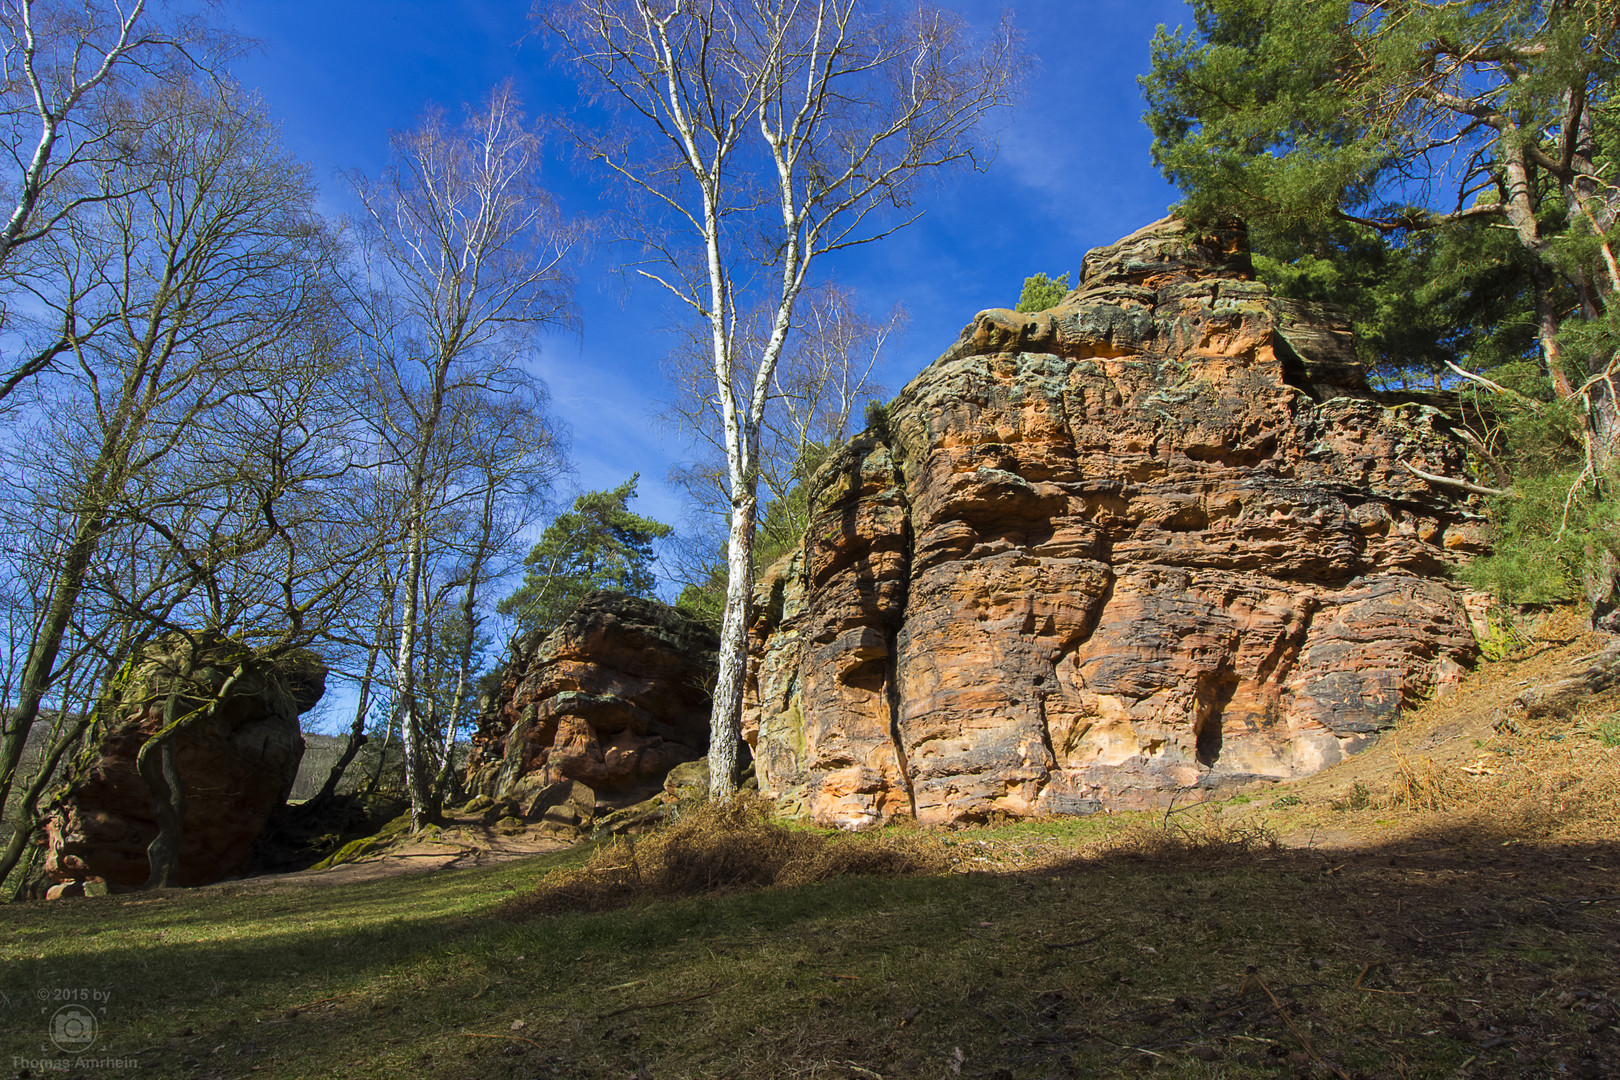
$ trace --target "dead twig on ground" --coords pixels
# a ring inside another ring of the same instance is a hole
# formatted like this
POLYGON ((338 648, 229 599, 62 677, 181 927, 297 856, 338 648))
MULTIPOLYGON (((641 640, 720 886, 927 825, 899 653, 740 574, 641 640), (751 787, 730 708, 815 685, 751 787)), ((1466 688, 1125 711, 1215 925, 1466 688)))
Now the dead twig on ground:
POLYGON ((1292 1020, 1287 1010, 1258 975, 1250 974, 1245 981, 1251 981, 1263 991, 1271 1001, 1280 1017, 1308 1055, 1319 1065, 1330 1070, 1342 1080, 1351 1080, 1349 1074, 1337 1065, 1326 1061, 1318 1054, 1304 1033, 1292 1020))
POLYGON ((599 1021, 636 1010, 659 1008, 706 998, 727 990, 737 984, 733 983, 703 992, 678 998, 650 1003, 629 1005, 598 1015, 599 1021))

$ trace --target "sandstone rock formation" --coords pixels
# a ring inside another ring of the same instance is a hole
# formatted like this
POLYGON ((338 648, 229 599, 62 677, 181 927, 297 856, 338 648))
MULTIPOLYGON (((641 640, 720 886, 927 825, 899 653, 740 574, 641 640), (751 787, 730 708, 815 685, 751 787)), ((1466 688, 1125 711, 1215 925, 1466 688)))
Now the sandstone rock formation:
POLYGON ((886 422, 854 439, 812 481, 813 520, 801 547, 758 584, 745 734, 754 749, 762 789, 820 822, 854 827, 900 814, 942 824, 995 814, 1078 813, 1201 797, 1220 785, 1302 776, 1342 759, 1389 726, 1401 708, 1455 680, 1476 652, 1466 613, 1446 575, 1448 563, 1483 548, 1482 518, 1451 489, 1430 484, 1404 468, 1461 478, 1466 460, 1446 415, 1424 404, 1382 404, 1361 375, 1344 318, 1311 305, 1277 299, 1253 279, 1241 230, 1201 236, 1169 218, 1086 256, 1081 285, 1048 313, 984 312, 888 406, 886 422))
MULTIPOLYGON (((177 770, 186 792, 179 861, 179 884, 193 886, 221 880, 246 871, 256 842, 291 790, 304 747, 297 718, 316 704, 324 693, 325 668, 313 654, 302 652, 260 667, 235 684, 214 714, 181 727, 175 736, 177 770)), ((137 771, 136 758, 141 746, 162 727, 167 694, 182 670, 187 648, 171 635, 127 668, 90 746, 47 816, 45 874, 56 882, 47 895, 78 895, 89 889, 125 890, 138 887, 148 878, 147 847, 158 834, 150 790, 137 771)), ((200 705, 202 690, 221 688, 241 651, 238 646, 208 650, 202 655, 180 700, 178 716, 200 705)))
MULTIPOLYGON (((707 749, 711 684, 717 640, 710 630, 662 603, 602 590, 588 595, 562 625, 543 638, 533 636, 519 644, 497 694, 481 714, 466 786, 478 796, 511 806, 515 814, 536 818, 558 814, 552 794, 567 787, 569 812, 579 818, 583 785, 604 809, 629 806, 657 794, 672 767, 701 757, 707 749)), ((584 814, 577 827, 589 827, 589 816, 584 814)))

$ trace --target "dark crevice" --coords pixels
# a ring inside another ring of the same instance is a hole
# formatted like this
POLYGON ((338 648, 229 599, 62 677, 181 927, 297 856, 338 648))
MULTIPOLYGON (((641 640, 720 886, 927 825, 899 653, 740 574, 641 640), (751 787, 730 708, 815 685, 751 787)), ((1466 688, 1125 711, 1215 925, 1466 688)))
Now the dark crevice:
POLYGON ((886 694, 889 711, 889 734, 914 821, 918 817, 917 802, 900 727, 901 696, 899 682, 900 635, 903 628, 908 601, 911 573, 915 555, 914 534, 911 521, 911 509, 906 492, 906 478, 897 453, 889 438, 885 436, 883 443, 889 455, 896 490, 902 512, 902 562, 899 579, 899 596, 885 620, 884 633, 888 653, 887 664, 886 694))
POLYGON ((1200 705, 1194 731, 1196 760, 1202 767, 1213 768, 1222 754, 1224 738, 1224 714, 1239 684, 1237 674, 1228 668, 1223 668, 1209 676, 1207 688, 1200 686, 1200 705))

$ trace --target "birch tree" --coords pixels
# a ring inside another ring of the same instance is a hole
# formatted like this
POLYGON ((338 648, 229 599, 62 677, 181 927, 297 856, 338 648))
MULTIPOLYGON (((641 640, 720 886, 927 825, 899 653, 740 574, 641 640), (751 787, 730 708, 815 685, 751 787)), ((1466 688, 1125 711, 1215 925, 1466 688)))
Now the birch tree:
MULTIPOLYGON (((780 552, 797 541, 807 521, 803 497, 798 491, 829 453, 849 436, 851 423, 869 402, 883 400, 889 393, 873 374, 888 340, 907 320, 904 309, 897 306, 881 321, 861 312, 851 292, 825 283, 806 291, 796 304, 795 325, 777 365, 761 420, 756 469, 767 501, 759 514, 759 531, 768 551, 780 552)), ((716 515, 723 521, 729 518, 730 501, 723 426, 706 341, 695 335, 667 358, 665 375, 674 392, 662 416, 691 439, 694 458, 671 471, 671 480, 689 496, 701 532, 716 515)), ((739 329, 739 359, 748 363, 759 356, 763 337, 761 319, 739 329)), ((753 372, 743 367, 741 382, 752 383, 753 372)))
POLYGON ((758 485, 760 426, 778 360, 788 340, 796 303, 822 256, 883 238, 917 217, 909 202, 918 177, 941 166, 986 164, 980 121, 1013 98, 1025 64, 1009 19, 980 37, 954 16, 923 4, 901 13, 853 0, 543 0, 534 8, 590 90, 613 104, 628 123, 623 131, 602 135, 575 129, 587 151, 627 187, 627 233, 647 250, 638 272, 667 291, 706 331, 725 450, 730 517, 727 544, 728 581, 710 739, 711 792, 722 798, 735 792, 741 773, 740 725, 758 485), (768 311, 766 333, 753 358, 743 358, 738 312, 768 311))
POLYGON ((355 179, 368 241, 369 293, 358 335, 381 396, 394 405, 382 423, 398 459, 403 485, 403 549, 395 675, 395 706, 400 715, 413 824, 419 828, 434 816, 430 774, 415 683, 435 478, 434 466, 453 399, 477 387, 496 394, 523 381, 521 366, 537 330, 570 320, 571 285, 564 263, 576 237, 539 183, 540 140, 525 120, 511 87, 500 87, 458 127, 431 112, 416 130, 392 136, 393 161, 379 180, 355 179))

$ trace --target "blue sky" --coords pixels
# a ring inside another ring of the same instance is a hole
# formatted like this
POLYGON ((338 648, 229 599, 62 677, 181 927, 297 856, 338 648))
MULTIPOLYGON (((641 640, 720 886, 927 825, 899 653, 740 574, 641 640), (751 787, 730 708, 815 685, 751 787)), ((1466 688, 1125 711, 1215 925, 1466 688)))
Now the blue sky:
MULTIPOLYGON (((908 331, 889 351, 880 379, 895 391, 947 347, 978 309, 1015 303, 1024 276, 1077 270, 1083 253, 1161 216, 1176 197, 1151 165, 1136 76, 1145 70, 1153 27, 1192 21, 1181 0, 1016 0, 1009 5, 1040 66, 1022 106, 1000 123, 1000 154, 987 172, 949 174, 922 194, 923 220, 894 236, 828 261, 826 269, 875 313, 902 302, 911 315, 908 331)), ((236 29, 262 44, 234 67, 237 80, 263 97, 292 152, 312 166, 330 213, 349 210, 345 171, 378 172, 386 159, 388 131, 409 128, 430 102, 454 114, 505 78, 514 80, 532 115, 574 112, 582 107, 571 73, 551 63, 549 42, 530 34, 527 0, 239 0, 224 11, 236 29)), ((605 248, 591 251, 578 267, 581 332, 545 340, 536 371, 550 386, 556 413, 573 430, 574 483, 584 489, 613 487, 635 472, 642 474, 638 511, 678 524, 684 508, 664 480, 683 445, 653 421, 664 389, 659 370, 671 313, 650 289, 627 289, 613 268, 626 253, 605 248)), ((548 183, 569 213, 603 215, 602 177, 566 154, 560 141, 548 183)), ((981 25, 996 19, 1001 4, 947 0, 981 25)))

